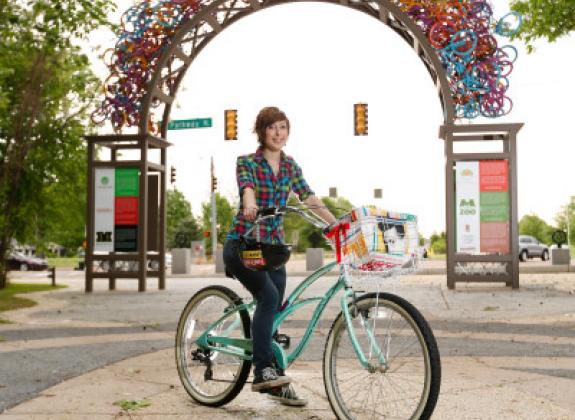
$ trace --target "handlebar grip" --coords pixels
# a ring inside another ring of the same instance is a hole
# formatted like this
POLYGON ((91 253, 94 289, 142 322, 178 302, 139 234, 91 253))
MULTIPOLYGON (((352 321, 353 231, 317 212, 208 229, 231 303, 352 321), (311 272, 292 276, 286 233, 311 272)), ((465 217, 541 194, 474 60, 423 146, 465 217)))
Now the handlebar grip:
POLYGON ((270 208, 266 208, 258 209, 257 214, 259 216, 272 216, 276 214, 277 210, 277 208, 273 207, 268 207, 270 208))

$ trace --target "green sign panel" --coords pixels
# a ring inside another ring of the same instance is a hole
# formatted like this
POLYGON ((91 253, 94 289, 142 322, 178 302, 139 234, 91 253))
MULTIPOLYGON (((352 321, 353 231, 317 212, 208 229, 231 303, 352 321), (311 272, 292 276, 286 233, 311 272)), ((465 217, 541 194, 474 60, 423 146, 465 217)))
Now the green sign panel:
POLYGON ((505 222, 509 221, 509 196, 508 192, 480 192, 480 222, 505 222))
POLYGON ((139 195, 139 185, 138 181, 139 175, 139 168, 117 168, 115 171, 115 197, 133 197, 139 195))
POLYGON ((207 128, 212 127, 212 118, 198 118, 200 119, 178 120, 173 120, 168 123, 168 130, 194 129, 195 128, 207 128))

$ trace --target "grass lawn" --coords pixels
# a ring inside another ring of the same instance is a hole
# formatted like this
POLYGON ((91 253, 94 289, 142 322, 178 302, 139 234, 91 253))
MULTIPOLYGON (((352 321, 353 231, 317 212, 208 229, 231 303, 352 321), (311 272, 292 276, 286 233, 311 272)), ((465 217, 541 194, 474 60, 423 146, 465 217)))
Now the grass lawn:
POLYGON ((84 258, 76 257, 58 257, 56 258, 47 258, 49 266, 51 267, 53 266, 57 268, 73 268, 78 266, 78 262, 84 258))
MULTIPOLYGON (((20 294, 51 290, 67 287, 63 285, 58 285, 54 287, 50 285, 36 284, 13 283, 4 289, 0 289, 0 312, 35 306, 36 302, 30 299, 14 295, 20 294)), ((0 323, 7 323, 8 321, 0 319, 0 323)))

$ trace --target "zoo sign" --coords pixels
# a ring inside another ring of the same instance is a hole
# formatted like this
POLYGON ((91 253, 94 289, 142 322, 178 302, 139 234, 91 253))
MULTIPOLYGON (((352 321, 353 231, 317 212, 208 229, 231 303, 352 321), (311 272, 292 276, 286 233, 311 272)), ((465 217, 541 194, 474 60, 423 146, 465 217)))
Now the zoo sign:
POLYGON ((463 253, 494 253, 509 254, 509 177, 508 160, 484 160, 482 161, 464 161, 456 162, 456 204, 456 252, 463 253))

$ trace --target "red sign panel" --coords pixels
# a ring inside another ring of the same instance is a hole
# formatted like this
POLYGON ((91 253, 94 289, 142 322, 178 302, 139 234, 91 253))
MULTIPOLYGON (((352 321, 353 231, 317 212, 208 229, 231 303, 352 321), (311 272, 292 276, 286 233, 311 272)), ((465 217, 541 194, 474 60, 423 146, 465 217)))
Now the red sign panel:
POLYGON ((482 222, 480 225, 480 246, 481 252, 508 254, 509 252, 509 222, 482 222))
POLYGON ((479 162, 480 168, 480 192, 504 192, 508 191, 508 162, 505 160, 487 160, 479 162))
POLYGON ((115 225, 138 225, 138 197, 125 196, 127 197, 115 197, 115 217, 114 219, 115 225))

